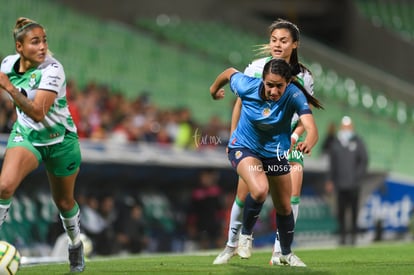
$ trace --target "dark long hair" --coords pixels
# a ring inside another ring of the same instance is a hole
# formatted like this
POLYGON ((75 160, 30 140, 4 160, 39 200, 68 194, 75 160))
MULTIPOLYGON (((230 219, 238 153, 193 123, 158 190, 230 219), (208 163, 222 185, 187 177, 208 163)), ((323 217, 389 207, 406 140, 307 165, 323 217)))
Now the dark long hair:
POLYGON ((293 73, 289 64, 285 60, 281 59, 272 59, 266 63, 264 67, 262 75, 262 80, 270 73, 279 75, 284 78, 288 83, 289 81, 299 88, 305 96, 308 102, 315 107, 319 109, 324 109, 320 101, 309 93, 297 79, 293 73))

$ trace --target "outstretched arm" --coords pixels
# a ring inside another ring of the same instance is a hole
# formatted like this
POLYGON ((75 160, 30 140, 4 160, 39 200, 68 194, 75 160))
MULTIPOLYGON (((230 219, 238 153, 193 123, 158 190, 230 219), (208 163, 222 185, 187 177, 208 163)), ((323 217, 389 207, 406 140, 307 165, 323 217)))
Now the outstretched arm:
POLYGON ((212 97, 216 100, 224 98, 224 91, 223 87, 228 83, 231 77, 234 73, 238 72, 239 71, 234 68, 228 68, 217 76, 213 83, 210 87, 210 93, 212 97))

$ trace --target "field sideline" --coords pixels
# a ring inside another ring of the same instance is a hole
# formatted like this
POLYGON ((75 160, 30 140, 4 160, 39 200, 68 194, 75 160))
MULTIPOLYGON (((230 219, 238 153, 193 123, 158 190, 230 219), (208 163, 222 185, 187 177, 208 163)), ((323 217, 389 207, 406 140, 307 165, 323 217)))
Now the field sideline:
MULTIPOLYGON (((211 251, 192 254, 154 254, 123 257, 94 258, 88 261, 86 269, 82 274, 158 274, 255 274, 259 275, 280 273, 281 274, 365 274, 414 274, 414 241, 404 243, 380 243, 358 247, 346 247, 323 249, 298 249, 294 252, 309 266, 305 268, 297 268, 273 266, 269 266, 270 251, 256 250, 250 259, 244 261, 235 256, 228 265, 211 265, 218 251, 211 251)), ((19 275, 30 274, 69 274, 68 264, 41 264, 21 267, 18 273, 19 275)))

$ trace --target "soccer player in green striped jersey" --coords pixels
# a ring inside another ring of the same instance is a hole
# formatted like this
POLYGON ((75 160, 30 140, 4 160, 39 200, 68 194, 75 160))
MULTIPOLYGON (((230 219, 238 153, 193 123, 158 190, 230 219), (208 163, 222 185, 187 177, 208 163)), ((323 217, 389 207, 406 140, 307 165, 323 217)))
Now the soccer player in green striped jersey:
POLYGON ((0 225, 4 222, 12 202, 12 198, 23 179, 43 162, 45 165, 53 199, 59 211, 63 226, 68 236, 69 242, 69 254, 70 270, 74 272, 83 271, 85 267, 83 251, 83 245, 80 239, 79 207, 74 198, 75 183, 79 170, 81 159, 79 140, 76 127, 70 114, 66 97, 66 80, 63 66, 49 53, 46 33, 44 27, 38 23, 27 18, 19 17, 13 31, 16 53, 5 57, 1 64, 0 73, 0 92, 7 94, 16 106, 17 118, 9 137, 0 177, 0 225))

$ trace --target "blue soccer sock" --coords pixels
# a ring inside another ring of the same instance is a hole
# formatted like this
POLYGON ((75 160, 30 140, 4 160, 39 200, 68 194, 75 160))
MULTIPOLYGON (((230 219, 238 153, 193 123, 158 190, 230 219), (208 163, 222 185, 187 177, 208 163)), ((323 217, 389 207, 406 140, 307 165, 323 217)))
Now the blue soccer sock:
POLYGON ((251 235, 253 230, 253 228, 258 218, 263 205, 263 202, 258 202, 253 199, 250 194, 249 192, 246 198, 244 207, 243 218, 242 235, 251 235))
POLYGON ((285 216, 276 213, 276 219, 279 235, 280 246, 282 255, 287 255, 292 252, 291 251, 291 245, 293 241, 294 233, 295 222, 294 221, 293 213, 292 211, 289 215, 285 216))

